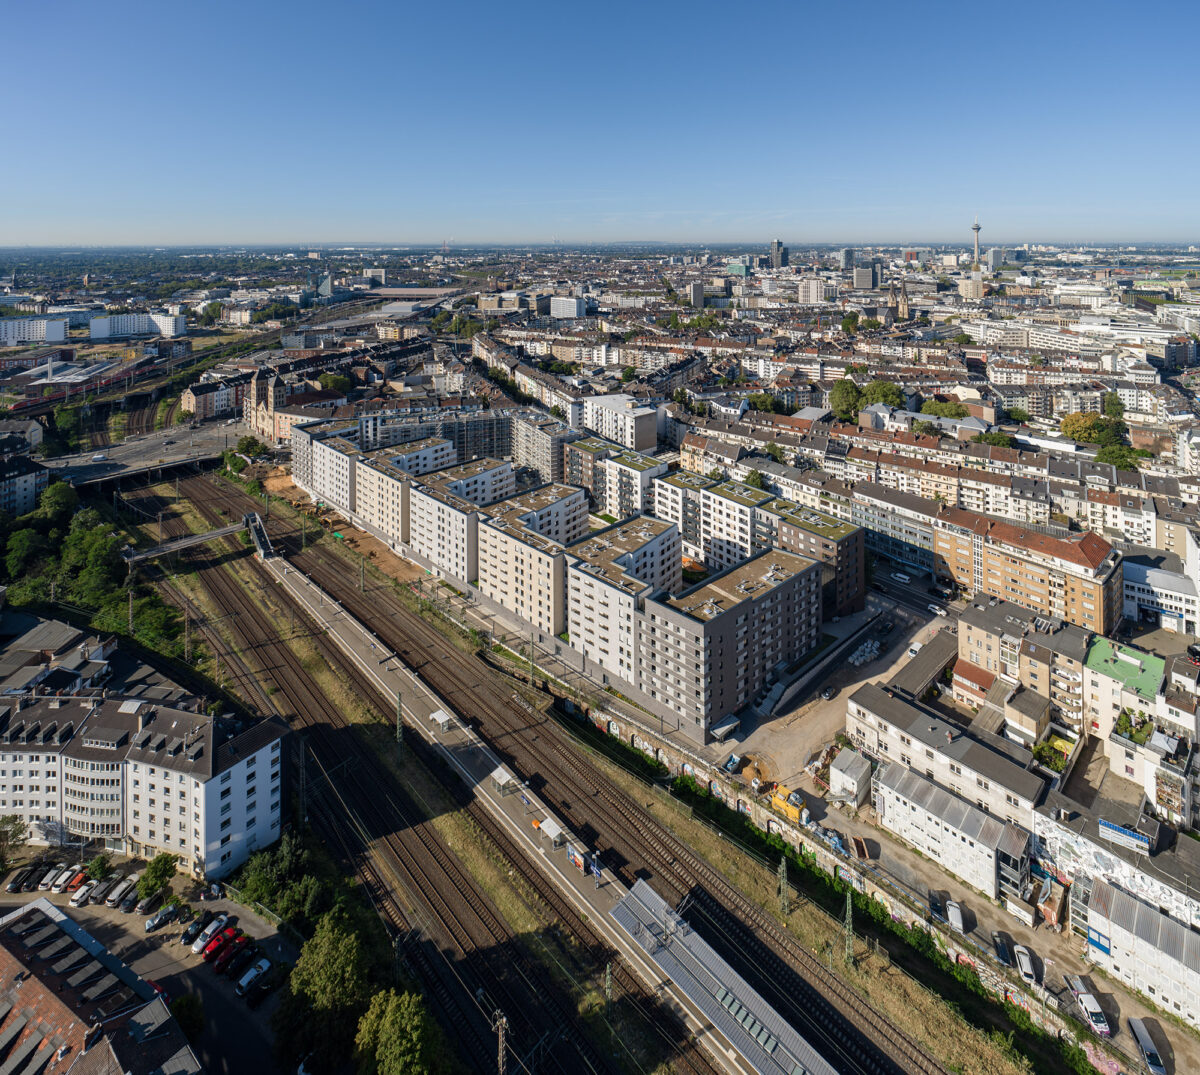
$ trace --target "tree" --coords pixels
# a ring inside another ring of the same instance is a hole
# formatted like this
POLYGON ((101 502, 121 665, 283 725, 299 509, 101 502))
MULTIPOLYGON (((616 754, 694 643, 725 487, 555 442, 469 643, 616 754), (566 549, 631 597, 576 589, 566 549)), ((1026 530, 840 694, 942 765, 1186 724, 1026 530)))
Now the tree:
POLYGON ((344 911, 334 909, 321 918, 312 936, 303 946, 292 972, 290 982, 292 991, 307 1001, 315 1012, 328 1016, 340 1016, 358 1009, 366 1003, 369 991, 369 971, 368 960, 358 935, 352 928, 344 911))
POLYGON ((1110 391, 1103 394, 1103 409, 1105 416, 1114 419, 1119 420, 1123 418, 1125 411, 1125 407, 1118 393, 1114 391, 1110 391))
POLYGON ((882 322, 873 318, 868 318, 859 322, 858 328, 863 331, 873 331, 882 328, 882 322))
POLYGON ((635 379, 637 375, 635 367, 627 366, 622 371, 621 378, 623 382, 627 383, 635 379))
POLYGON ((350 377, 332 372, 325 372, 320 375, 318 380, 323 388, 344 394, 351 389, 353 383, 350 377))
POLYGON ((848 313, 841 319, 841 328, 843 332, 849 335, 854 334, 857 328, 860 316, 856 313, 848 313))
POLYGON ((270 453, 270 447, 252 435, 247 435, 239 438, 237 443, 236 450, 239 454, 245 455, 251 457, 270 453))
POLYGON ((975 435, 971 439, 973 443, 981 443, 995 446, 1011 448, 1016 443, 1014 438, 1006 434, 999 432, 986 432, 984 433, 975 435))
POLYGON ((924 402, 921 408, 921 413, 951 419, 958 419, 965 418, 969 412, 966 406, 957 402, 941 402, 933 400, 924 402))
POLYGON ((111 872, 111 857, 107 852, 102 852, 89 861, 87 865, 89 879, 99 881, 104 880, 111 872))
POLYGON ((856 384, 848 378, 837 382, 830 391, 830 407, 836 416, 847 421, 856 420, 862 404, 862 394, 856 384))
POLYGON ((184 993, 170 1003, 170 1010, 189 1042, 195 1042, 203 1032, 204 1024, 203 1002, 197 994, 184 993))
POLYGON ((863 391, 863 405, 867 406, 880 403, 897 408, 903 408, 905 404, 904 394, 899 386, 893 382, 878 379, 870 382, 863 391))
POLYGON ((376 994, 359 1021, 355 1041, 359 1075, 417 1075, 445 1070, 439 1030, 431 1018, 421 997, 411 992, 397 993, 394 989, 376 994))
POLYGON ((5 565, 10 578, 17 579, 24 575, 30 564, 42 553, 44 546, 42 536, 37 530, 26 528, 13 533, 8 537, 5 565))
POLYGON ((916 420, 912 424, 911 431, 915 434, 933 435, 938 436, 941 432, 940 427, 935 423, 927 421, 916 420))
POLYGON ((560 420, 565 420, 565 412, 561 405, 556 404, 550 408, 550 412, 552 416, 560 420))
POLYGON ((64 482, 56 481, 48 486, 41 495, 38 507, 38 515, 52 523, 66 521, 77 509, 79 502, 79 496, 73 487, 64 482))
POLYGON ((20 816, 11 814, 0 817, 0 872, 7 871, 16 852, 23 847, 28 836, 28 828, 24 820, 20 816))
POLYGON ((1137 469, 1141 459, 1153 457, 1151 452, 1141 449, 1137 449, 1121 444, 1101 446, 1096 455, 1096 463, 1112 465, 1120 469, 1129 470, 1137 469))
POLYGON ((688 394, 686 389, 682 387, 678 387, 674 393, 672 398, 674 403, 678 405, 685 406, 688 404, 689 400, 688 394))
POLYGON ((960 332, 952 338, 951 342, 963 346, 972 344, 975 342, 973 337, 969 334, 965 332, 960 332))
POLYGON ((783 463, 785 459, 785 452, 783 448, 772 440, 765 449, 766 454, 779 463, 783 463))
POLYGON ((708 477, 711 479, 720 481, 725 478, 724 472, 719 468, 715 467, 709 472, 708 477))
POLYGON ((1022 408, 1016 407, 1012 407, 1007 409, 1008 418, 1014 422, 1025 424, 1031 420, 1030 414, 1022 408))
POLYGON ((1060 430, 1066 436, 1079 443, 1087 443, 1096 444, 1102 447, 1124 444, 1124 438, 1128 428, 1122 420, 1093 413, 1074 412, 1064 416, 1060 424, 1060 430))
POLYGON ((157 893, 168 885, 176 873, 177 863, 177 856, 166 852, 157 855, 149 862, 138 882, 138 893, 141 898, 145 898, 157 893))
POLYGON ((744 484, 753 488, 760 490, 764 490, 765 486, 763 475, 757 469, 751 469, 748 473, 743 481, 744 484))

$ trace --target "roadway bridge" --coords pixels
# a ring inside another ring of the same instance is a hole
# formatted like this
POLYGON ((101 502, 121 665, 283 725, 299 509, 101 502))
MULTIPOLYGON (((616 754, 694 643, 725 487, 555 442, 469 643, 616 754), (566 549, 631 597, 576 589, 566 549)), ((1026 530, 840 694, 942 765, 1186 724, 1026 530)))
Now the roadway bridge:
POLYGON ((124 549, 121 555, 127 564, 131 565, 147 560, 176 553, 187 548, 235 534, 248 529, 259 555, 263 560, 274 555, 263 521, 257 513, 249 513, 239 522, 201 534, 191 534, 165 542, 145 550, 124 549))

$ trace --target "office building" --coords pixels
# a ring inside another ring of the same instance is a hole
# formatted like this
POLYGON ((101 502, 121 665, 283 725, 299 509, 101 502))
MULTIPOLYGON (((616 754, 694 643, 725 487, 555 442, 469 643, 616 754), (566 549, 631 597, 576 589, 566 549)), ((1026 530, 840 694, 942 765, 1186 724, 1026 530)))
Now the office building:
POLYGON ((0 709, 0 775, 0 812, 17 815, 29 826, 33 842, 60 844, 83 838, 125 855, 148 858, 161 851, 178 855, 183 866, 198 878, 218 878, 232 872, 256 850, 273 843, 280 835, 283 724, 264 720, 243 731, 223 719, 133 699, 96 697, 16 697, 6 698, 0 709))
POLYGON ((779 269, 788 266, 789 260, 789 254, 788 249, 780 240, 776 239, 771 242, 769 249, 769 254, 770 264, 773 269, 779 269))
POLYGON ((705 292, 703 281, 690 282, 687 286, 687 292, 689 304, 696 308, 703 308, 705 292))
POLYGON ((552 318, 565 319, 585 318, 587 311, 586 299, 574 297, 552 296, 550 300, 549 313, 552 318))
POLYGON ((852 269, 852 286, 858 290, 869 290, 875 288, 878 282, 875 272, 874 266, 856 267, 852 269))
POLYGON ((820 304, 826 300, 826 283, 820 276, 810 275, 801 278, 798 285, 798 303, 808 305, 820 304))
POLYGON ((613 394, 583 398, 582 423, 585 429, 622 446, 641 452, 652 452, 657 446, 657 415, 654 408, 641 405, 631 396, 623 394, 613 394))
POLYGON ((986 267, 989 272, 997 272, 1005 263, 1005 251, 1000 248, 989 248, 986 254, 986 267))
POLYGON ((161 313, 140 313, 138 314, 122 314, 92 317, 89 322, 89 335, 92 340, 111 339, 142 335, 159 335, 170 337, 187 335, 186 316, 161 313))
POLYGON ((69 321, 64 318, 2 318, 0 322, 0 346, 16 346, 29 343, 58 343, 67 341, 69 333, 69 321))
POLYGON ((848 271, 854 268, 855 258, 855 251, 851 248, 844 248, 840 251, 839 258, 839 269, 842 271, 848 271))

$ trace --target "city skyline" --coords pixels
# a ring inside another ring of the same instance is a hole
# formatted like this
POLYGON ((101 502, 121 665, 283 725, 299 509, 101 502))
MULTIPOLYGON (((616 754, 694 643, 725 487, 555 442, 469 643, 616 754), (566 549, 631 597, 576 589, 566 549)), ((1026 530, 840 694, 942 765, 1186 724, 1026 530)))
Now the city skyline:
MULTIPOLYGON (((1140 144, 1169 148, 1174 173, 1193 171, 1200 149, 1180 135, 1167 101, 1187 89, 1184 68, 1164 64, 1147 90, 1095 99, 1096 59, 1159 49, 1163 20, 1195 20, 1193 8, 1169 4, 1148 24, 1110 20, 1115 4, 1062 4, 1039 13, 1038 32, 945 5, 918 23, 881 4, 859 4, 854 25, 871 24, 872 34, 847 37, 845 12, 767 3, 741 22, 713 4, 696 5, 686 22, 647 7, 607 8, 604 20, 537 4, 517 23, 495 8, 469 3, 449 30, 437 13, 367 3, 334 20, 326 6, 308 3, 238 7, 218 2, 203 21, 182 9, 137 7, 143 16, 116 21, 83 4, 63 8, 69 26, 53 81, 41 78, 39 49, 16 50, 9 73, 22 114, 70 117, 58 168, 10 167, 0 179, 0 203, 9 208, 2 238, 10 245, 511 244, 643 241, 719 243, 778 238, 795 243, 959 243, 978 213, 987 245, 1027 241, 1065 244, 1189 242, 1200 240, 1200 209, 1187 198, 1135 197, 1119 144, 1134 129, 1140 144)), ((35 7, 14 12, 11 37, 35 42, 63 28, 35 7)))

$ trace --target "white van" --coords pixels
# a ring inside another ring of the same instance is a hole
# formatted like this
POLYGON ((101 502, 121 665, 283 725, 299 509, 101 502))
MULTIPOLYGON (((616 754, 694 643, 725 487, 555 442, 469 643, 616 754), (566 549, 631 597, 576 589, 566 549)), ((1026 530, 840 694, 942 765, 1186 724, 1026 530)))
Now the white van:
POLYGON ((1147 1067, 1151 1075, 1167 1075, 1166 1068, 1143 1020, 1131 1017, 1128 1021, 1130 1031, 1147 1067))
POLYGON ((1078 994, 1077 1001, 1086 1021, 1095 1034, 1106 1037, 1111 1036, 1111 1030, 1106 1016, 1094 996, 1089 992, 1078 994))
POLYGON ((97 453, 92 456, 92 461, 95 462, 105 461, 108 458, 106 453, 100 452, 102 453, 97 453))
POLYGON ((911 583, 911 578, 907 575, 901 572, 893 572, 890 577, 897 582, 907 585, 911 583))
POLYGON ((955 932, 961 934, 965 934, 961 904, 952 900, 946 903, 948 921, 951 929, 955 932))
POLYGON ((106 898, 105 903, 107 907, 113 908, 117 907, 140 878, 140 874, 135 874, 120 881, 110 892, 106 898))

